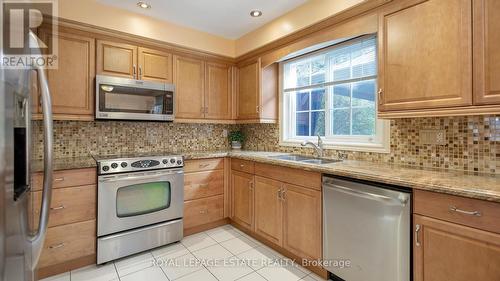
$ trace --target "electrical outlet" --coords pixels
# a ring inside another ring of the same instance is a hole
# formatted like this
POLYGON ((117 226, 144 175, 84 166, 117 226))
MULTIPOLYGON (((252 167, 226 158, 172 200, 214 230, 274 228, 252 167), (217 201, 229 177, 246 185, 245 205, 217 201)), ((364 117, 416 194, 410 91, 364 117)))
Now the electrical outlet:
POLYGON ((446 132, 445 130, 435 129, 427 129, 423 130, 419 130, 419 138, 420 144, 442 145, 446 145, 446 132))

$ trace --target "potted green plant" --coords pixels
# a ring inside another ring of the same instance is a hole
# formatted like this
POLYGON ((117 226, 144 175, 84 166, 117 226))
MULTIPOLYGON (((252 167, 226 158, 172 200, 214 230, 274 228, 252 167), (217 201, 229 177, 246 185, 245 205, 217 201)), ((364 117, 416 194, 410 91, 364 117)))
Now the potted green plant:
POLYGON ((228 136, 231 143, 232 150, 233 149, 241 149, 243 141, 245 140, 245 138, 244 134, 240 131, 231 131, 228 136))

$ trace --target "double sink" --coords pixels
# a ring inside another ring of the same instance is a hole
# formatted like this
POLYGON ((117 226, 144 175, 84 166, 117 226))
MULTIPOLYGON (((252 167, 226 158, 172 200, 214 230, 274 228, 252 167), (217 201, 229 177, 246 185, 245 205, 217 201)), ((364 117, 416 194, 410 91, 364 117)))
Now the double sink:
POLYGON ((284 160, 303 163, 314 164, 321 164, 319 165, 341 162, 342 160, 319 158, 311 157, 299 155, 295 155, 291 154, 293 155, 284 155, 268 156, 268 157, 273 159, 284 160))

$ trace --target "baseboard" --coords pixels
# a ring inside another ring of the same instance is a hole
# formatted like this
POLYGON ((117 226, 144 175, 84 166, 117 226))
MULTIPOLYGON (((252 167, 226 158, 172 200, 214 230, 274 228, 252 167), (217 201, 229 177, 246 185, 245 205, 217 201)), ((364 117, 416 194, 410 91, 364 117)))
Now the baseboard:
MULTIPOLYGON (((303 259, 302 258, 273 243, 269 241, 263 237, 257 234, 252 232, 245 227, 230 219, 230 224, 232 225, 241 231, 262 243, 283 255, 293 260, 299 261, 303 259)), ((303 266, 326 280, 328 280, 328 272, 323 268, 319 266, 303 266)))
POLYGON ((190 228, 184 229, 184 236, 188 236, 193 234, 201 232, 218 227, 224 225, 229 224, 229 220, 228 218, 224 218, 224 219, 219 220, 205 224, 196 226, 190 228))
POLYGON ((96 264, 96 254, 83 257, 62 263, 49 266, 42 268, 37 269, 35 273, 35 280, 39 280, 42 279, 59 274, 86 266, 96 264))

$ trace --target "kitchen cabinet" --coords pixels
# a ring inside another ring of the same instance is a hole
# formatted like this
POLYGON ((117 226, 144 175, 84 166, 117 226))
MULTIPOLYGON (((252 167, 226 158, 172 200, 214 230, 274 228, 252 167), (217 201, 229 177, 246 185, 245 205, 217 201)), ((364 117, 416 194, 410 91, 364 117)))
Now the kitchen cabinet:
MULTIPOLYGON (((45 242, 41 254, 37 270, 37 277, 41 279, 50 276, 92 264, 96 264, 96 188, 96 168, 88 168, 86 169, 78 169, 55 171, 53 175, 53 193, 49 218, 49 223, 45 242)), ((43 173, 35 173, 32 178, 32 189, 29 195, 30 200, 28 217, 31 231, 37 230, 40 211, 43 177, 43 173)))
POLYGON ((253 232, 254 226, 254 192, 253 188, 254 184, 254 178, 253 174, 232 170, 231 173, 231 184, 232 206, 232 220, 248 230, 253 232))
POLYGON ((176 101, 175 105, 176 109, 175 117, 181 119, 203 119, 205 112, 205 62, 198 59, 178 56, 174 56, 174 83, 176 87, 176 101))
POLYGON ((172 54, 158 50, 146 48, 134 45, 109 41, 97 40, 97 74, 115 76, 134 79, 161 82, 168 83, 172 83, 172 54))
POLYGON ((307 258, 313 260, 322 259, 322 212, 321 191, 306 188, 289 184, 285 184, 283 193, 284 211, 284 218, 283 245, 285 249, 300 257, 307 258))
POLYGON ((255 176, 255 233, 266 238, 268 240, 277 245, 282 246, 283 228, 283 207, 282 190, 283 184, 278 181, 257 176, 255 176))
POLYGON ((184 179, 184 233, 187 235, 206 230, 227 223, 224 219, 227 213, 226 209, 227 183, 226 179, 225 158, 215 158, 213 159, 186 160, 184 170, 185 174, 184 179))
POLYGON ((300 258, 313 259, 320 259, 322 255, 322 229, 321 174, 314 172, 267 164, 238 159, 231 159, 232 172, 233 220, 238 226, 242 226, 259 238, 271 243, 300 258))
POLYGON ((414 239, 413 243, 414 261, 414 281, 423 281, 454 280, 460 281, 471 280, 491 281, 500 279, 500 219, 500 204, 474 199, 425 191, 414 190, 414 239))
POLYGON ((500 44, 500 18, 500 1, 494 0, 476 0, 473 7, 474 11, 473 15, 474 21, 473 29, 474 55, 474 104, 481 105, 496 104, 500 104, 500 76, 500 50, 498 47, 500 44))
POLYGON ((499 234, 447 222, 419 215, 414 215, 414 226, 416 231, 414 241, 414 281, 440 281, 444 280, 467 281, 469 280, 492 281, 500 280, 500 238, 499 234))
POLYGON ((205 69, 205 83, 206 87, 205 100, 205 119, 226 120, 232 118, 232 104, 233 100, 232 95, 232 67, 228 65, 219 63, 207 62, 205 69))
POLYGON ((278 118, 278 64, 276 63, 266 67, 262 67, 260 58, 249 62, 239 66, 238 79, 237 112, 237 119, 242 123, 248 122, 250 123, 259 122, 263 123, 268 122, 275 122, 278 118))
POLYGON ((471 0, 405 0, 392 5, 381 13, 379 23, 379 105, 379 112, 416 109, 437 108, 463 106, 472 105, 472 65, 471 0))
MULTIPOLYGON (((95 74, 95 41, 92 37, 73 33, 69 30, 61 31, 57 33, 44 29, 40 29, 39 34, 40 38, 45 42, 51 42, 50 38, 56 38, 58 45, 58 57, 57 61, 58 65, 56 69, 47 69, 46 74, 52 99, 52 111, 56 120, 93 120, 94 112, 94 87, 93 81, 95 74)), ((34 112, 34 119, 40 119, 42 111, 39 97, 39 93, 36 89, 37 97, 33 99, 36 104, 34 112)))
POLYGON ((174 56, 174 83, 176 87, 176 117, 179 122, 188 121, 212 120, 213 122, 232 119, 233 87, 233 67, 227 64, 211 62, 189 57, 174 56))

